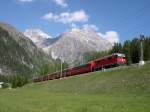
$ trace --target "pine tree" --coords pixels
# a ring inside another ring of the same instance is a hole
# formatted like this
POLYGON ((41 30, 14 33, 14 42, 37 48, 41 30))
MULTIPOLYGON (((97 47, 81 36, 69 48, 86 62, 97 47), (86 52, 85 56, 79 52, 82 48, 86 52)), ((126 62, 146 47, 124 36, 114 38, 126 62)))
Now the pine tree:
POLYGON ((129 65, 133 62, 131 60, 130 47, 130 40, 129 42, 128 40, 124 42, 123 49, 124 54, 125 52, 127 63, 127 65, 129 65))
POLYGON ((111 51, 111 53, 115 53, 122 52, 122 47, 121 43, 115 43, 111 51))
POLYGON ((146 61, 150 60, 150 38, 146 38, 144 41, 144 60, 146 61))
POLYGON ((140 43, 139 39, 136 38, 132 40, 130 46, 131 59, 133 63, 138 63, 140 59, 140 43))

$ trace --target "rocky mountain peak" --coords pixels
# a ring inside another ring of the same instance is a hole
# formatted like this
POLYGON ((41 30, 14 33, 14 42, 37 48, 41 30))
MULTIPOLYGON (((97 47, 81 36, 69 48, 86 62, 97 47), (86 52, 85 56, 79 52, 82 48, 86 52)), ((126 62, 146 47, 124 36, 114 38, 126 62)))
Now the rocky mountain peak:
POLYGON ((67 63, 72 63, 76 60, 80 58, 85 52, 98 51, 103 51, 108 50, 112 48, 112 44, 108 41, 99 36, 97 33, 91 30, 85 29, 80 29, 74 28, 67 31, 61 35, 59 36, 59 40, 55 42, 55 43, 50 46, 49 47, 49 51, 48 51, 52 56, 54 58, 61 58, 63 60, 69 62, 67 63))

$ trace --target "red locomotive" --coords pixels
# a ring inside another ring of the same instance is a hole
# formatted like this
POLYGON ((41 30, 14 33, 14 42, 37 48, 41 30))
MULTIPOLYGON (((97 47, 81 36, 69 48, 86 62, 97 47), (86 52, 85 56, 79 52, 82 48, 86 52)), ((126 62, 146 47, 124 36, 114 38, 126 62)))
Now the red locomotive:
POLYGON ((35 79, 34 78, 34 82, 38 82, 50 80, 57 79, 61 78, 66 77, 82 74, 86 73, 91 72, 97 71, 105 68, 105 69, 114 67, 126 64, 125 54, 119 53, 114 53, 114 54, 107 56, 104 57, 96 60, 94 60, 86 64, 71 68, 66 69, 61 71, 46 75, 47 76, 42 76, 35 79))

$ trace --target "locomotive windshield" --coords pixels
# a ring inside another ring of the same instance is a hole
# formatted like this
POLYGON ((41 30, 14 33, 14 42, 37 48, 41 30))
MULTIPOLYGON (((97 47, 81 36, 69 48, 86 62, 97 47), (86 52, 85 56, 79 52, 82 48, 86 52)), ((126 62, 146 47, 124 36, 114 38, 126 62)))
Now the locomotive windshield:
POLYGON ((123 54, 118 53, 115 55, 119 58, 125 58, 125 55, 123 54))

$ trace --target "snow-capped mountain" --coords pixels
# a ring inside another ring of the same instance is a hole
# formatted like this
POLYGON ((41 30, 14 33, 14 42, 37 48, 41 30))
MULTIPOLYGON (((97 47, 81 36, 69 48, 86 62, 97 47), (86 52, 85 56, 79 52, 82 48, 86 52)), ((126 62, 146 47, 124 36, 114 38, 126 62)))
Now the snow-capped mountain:
POLYGON ((53 43, 56 39, 54 39, 50 36, 42 31, 43 30, 37 29, 27 29, 26 31, 25 29, 24 35, 30 38, 37 46, 37 47, 42 48, 44 48, 53 43))
POLYGON ((91 30, 85 29, 78 29, 74 28, 66 32, 59 36, 59 39, 53 44, 48 47, 48 51, 50 55, 51 54, 53 58, 59 58, 69 63, 73 63, 73 62, 81 57, 85 52, 98 51, 103 51, 108 50, 112 48, 112 44, 108 41, 99 36, 97 33, 91 30))
POLYGON ((25 29, 24 35, 28 37, 35 43, 37 43, 49 38, 53 38, 52 37, 45 33, 41 30, 39 29, 27 29, 26 31, 25 29))

